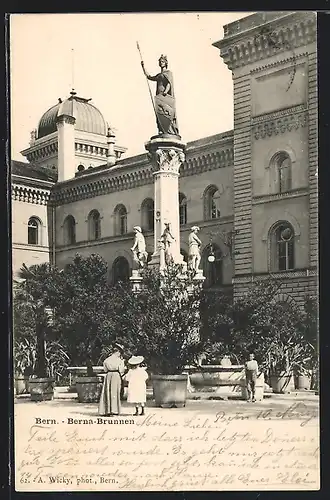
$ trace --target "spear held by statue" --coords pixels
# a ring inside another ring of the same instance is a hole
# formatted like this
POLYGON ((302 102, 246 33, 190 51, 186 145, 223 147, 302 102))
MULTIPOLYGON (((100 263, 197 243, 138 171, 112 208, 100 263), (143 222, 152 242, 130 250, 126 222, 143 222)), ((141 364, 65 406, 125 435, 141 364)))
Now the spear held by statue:
POLYGON ((157 123, 157 113, 156 111, 154 99, 152 93, 148 79, 145 71, 143 58, 139 44, 138 40, 136 43, 140 56, 141 61, 141 65, 143 69, 144 75, 145 75, 148 87, 149 93, 152 103, 156 119, 157 123))

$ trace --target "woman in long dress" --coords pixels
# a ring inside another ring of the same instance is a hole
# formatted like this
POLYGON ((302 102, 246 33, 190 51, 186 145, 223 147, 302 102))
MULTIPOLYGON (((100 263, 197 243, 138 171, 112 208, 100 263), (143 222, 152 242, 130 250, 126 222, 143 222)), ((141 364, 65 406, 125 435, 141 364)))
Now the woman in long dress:
POLYGON ((106 373, 104 378, 102 390, 100 398, 98 411, 100 415, 106 416, 119 415, 121 408, 121 402, 120 397, 122 380, 122 376, 125 371, 125 367, 124 360, 122 356, 123 347, 116 343, 115 349, 111 355, 105 359, 103 366, 106 373))

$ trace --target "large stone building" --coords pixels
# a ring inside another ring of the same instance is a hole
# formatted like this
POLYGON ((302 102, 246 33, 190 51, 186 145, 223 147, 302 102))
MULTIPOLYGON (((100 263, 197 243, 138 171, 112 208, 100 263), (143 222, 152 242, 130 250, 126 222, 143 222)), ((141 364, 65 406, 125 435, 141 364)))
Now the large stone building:
MULTIPOLYGON (((271 274, 283 281, 281 298, 302 300, 306 294, 314 294, 317 288, 318 242, 317 129, 317 85, 316 14, 309 12, 279 12, 253 14, 225 26, 222 40, 213 44, 232 73, 234 86, 234 130, 187 143, 186 159, 180 171, 179 190, 181 237, 181 251, 186 257, 189 228, 195 224, 201 228, 200 236, 203 242, 202 263, 206 278, 205 287, 233 287, 235 294, 241 294, 254 279, 271 274), (210 252, 215 254, 215 262, 208 262, 210 252)), ((13 257, 14 273, 24 264, 28 265, 49 260, 62 268, 78 252, 82 254, 99 253, 109 264, 109 280, 131 276, 133 226, 140 225, 144 230, 148 251, 152 253, 154 224, 152 167, 146 153, 128 158, 121 158, 126 149, 118 146, 101 113, 91 103, 72 92, 69 98, 56 104, 43 115, 27 149, 22 152, 29 163, 13 162, 13 257)))

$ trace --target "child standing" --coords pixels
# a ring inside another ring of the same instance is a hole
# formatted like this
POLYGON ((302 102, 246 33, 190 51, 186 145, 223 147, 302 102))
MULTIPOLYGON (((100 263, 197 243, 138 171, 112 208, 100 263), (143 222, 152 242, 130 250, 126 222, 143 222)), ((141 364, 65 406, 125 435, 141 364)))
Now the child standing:
POLYGON ((127 402, 135 404, 136 410, 134 416, 139 416, 139 407, 141 407, 141 411, 140 415, 144 415, 144 408, 146 400, 146 380, 148 379, 148 375, 145 368, 141 367, 141 363, 143 362, 144 358, 143 356, 132 356, 128 361, 130 368, 128 372, 125 377, 128 383, 128 393, 127 402))
POLYGON ((254 358, 254 354, 252 352, 249 356, 249 360, 245 363, 245 367, 246 383, 248 397, 247 401, 251 403, 251 394, 252 396, 252 402, 256 402, 255 395, 255 390, 256 382, 258 375, 258 371, 259 371, 257 362, 254 358))

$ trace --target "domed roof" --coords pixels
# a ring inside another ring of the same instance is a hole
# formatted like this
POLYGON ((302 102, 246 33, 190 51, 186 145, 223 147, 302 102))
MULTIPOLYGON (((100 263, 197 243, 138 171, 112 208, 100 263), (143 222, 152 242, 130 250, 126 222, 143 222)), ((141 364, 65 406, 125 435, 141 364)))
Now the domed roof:
POLYGON ((63 101, 59 100, 57 104, 53 106, 44 113, 39 122, 38 129, 38 138, 44 137, 52 133, 57 131, 56 121, 58 116, 65 114, 76 118, 75 129, 91 133, 105 136, 107 133, 107 124, 101 112, 93 105, 89 101, 92 99, 86 99, 79 97, 77 97, 75 92, 71 92, 71 97, 63 101))

